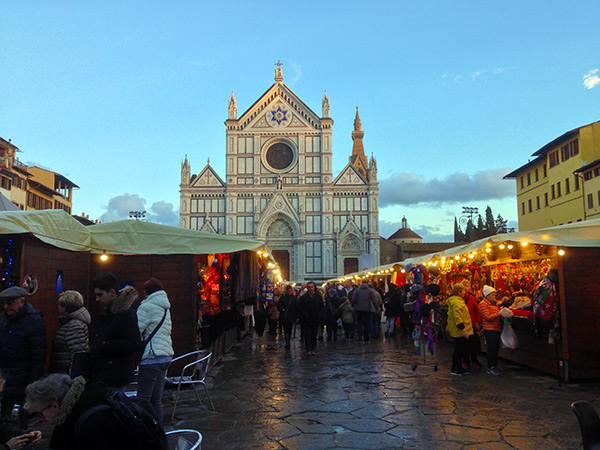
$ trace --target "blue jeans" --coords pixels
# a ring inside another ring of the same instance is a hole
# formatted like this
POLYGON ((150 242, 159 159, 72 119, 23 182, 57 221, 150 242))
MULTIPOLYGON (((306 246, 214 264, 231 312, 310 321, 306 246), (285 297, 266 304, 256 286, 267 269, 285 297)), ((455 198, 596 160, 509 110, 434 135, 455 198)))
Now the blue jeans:
POLYGON ((154 408, 161 426, 163 422, 163 414, 162 397, 164 386, 164 379, 171 362, 155 364, 143 364, 139 366, 138 389, 137 397, 146 399, 154 408))

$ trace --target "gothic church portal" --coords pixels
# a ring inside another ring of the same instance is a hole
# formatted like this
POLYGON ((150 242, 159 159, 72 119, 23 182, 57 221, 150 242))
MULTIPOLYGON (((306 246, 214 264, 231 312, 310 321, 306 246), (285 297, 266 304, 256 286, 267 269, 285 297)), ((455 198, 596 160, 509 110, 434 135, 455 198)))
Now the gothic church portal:
POLYGON ((190 162, 186 156, 182 164, 180 191, 180 227, 231 235, 250 237, 265 241, 282 270, 284 279, 292 281, 316 280, 321 281, 360 269, 361 254, 371 254, 373 267, 379 264, 378 195, 377 169, 374 157, 367 162, 363 146, 363 133, 357 107, 354 126, 352 154, 343 170, 333 179, 331 142, 333 121, 329 116, 329 98, 324 93, 321 118, 284 84, 280 62, 275 72, 275 83, 246 111, 238 118, 235 96, 231 94, 226 125, 226 176, 223 180, 208 163, 197 175, 192 175, 190 162))

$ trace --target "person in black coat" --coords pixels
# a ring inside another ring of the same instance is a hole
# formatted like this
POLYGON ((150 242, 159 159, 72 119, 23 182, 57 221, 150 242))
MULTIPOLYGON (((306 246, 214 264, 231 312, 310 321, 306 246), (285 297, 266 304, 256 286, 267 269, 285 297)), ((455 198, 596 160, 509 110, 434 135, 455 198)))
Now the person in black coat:
POLYGON ((72 379, 67 374, 52 374, 28 386, 26 393, 26 408, 29 413, 37 414, 45 421, 55 426, 50 441, 50 448, 56 450, 104 450, 108 449, 121 450, 139 448, 138 443, 134 442, 134 435, 126 429, 111 409, 102 409, 79 420, 86 411, 96 406, 104 404, 111 391, 104 385, 96 383, 89 385, 86 379, 82 376, 72 379))
MULTIPOLYGON (((30 447, 40 442, 42 436, 40 431, 32 431, 27 433, 21 434, 19 427, 14 423, 10 422, 0 415, 0 450, 6 450, 21 449, 26 447, 30 447)), ((4 375, 0 370, 0 394, 2 391, 6 380, 4 375)))
POLYGON ((299 317, 302 325, 302 336, 304 340, 307 355, 316 355, 317 332, 321 318, 324 314, 324 301, 321 293, 316 288, 316 284, 312 281, 307 284, 307 292, 300 297, 298 308, 299 317))
POLYGON ((6 382, 4 388, 2 403, 3 415, 8 414, 13 404, 22 404, 25 389, 28 384, 38 379, 43 375, 46 356, 46 349, 45 326, 41 313, 26 301, 27 290, 14 286, 0 292, 0 302, 4 310, 0 316, 0 369, 6 373, 6 382))
POLYGON ((279 310, 279 316, 284 328, 285 348, 290 349, 290 344, 292 329, 297 320, 298 314, 298 300, 291 285, 285 285, 285 293, 279 299, 277 306, 279 310))
POLYGON ((113 274, 106 272, 95 278, 93 282, 96 300, 105 305, 107 315, 98 327, 96 334, 90 348, 90 362, 91 380, 95 382, 102 382, 114 390, 120 390, 133 380, 136 366, 136 356, 141 349, 141 342, 136 313, 132 306, 138 297, 137 291, 131 286, 127 286, 119 293, 118 288, 119 284, 118 280, 113 274))
POLYGON ((340 300, 335 289, 332 288, 328 290, 326 300, 326 315, 327 337, 327 341, 337 340, 337 330, 338 326, 337 321, 340 317, 340 312, 339 308, 340 304, 340 300))
POLYGON ((402 308, 401 299, 395 284, 391 283, 387 292, 384 297, 385 314, 386 318, 385 331, 385 336, 389 335, 394 334, 394 328, 396 320, 401 314, 402 308))

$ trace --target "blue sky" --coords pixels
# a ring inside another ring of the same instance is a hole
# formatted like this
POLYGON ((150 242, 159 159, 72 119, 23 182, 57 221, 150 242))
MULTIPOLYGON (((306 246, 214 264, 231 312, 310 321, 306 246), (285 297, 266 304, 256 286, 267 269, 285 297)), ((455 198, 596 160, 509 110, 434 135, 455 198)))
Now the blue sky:
POLYGON ((406 215, 410 227, 429 241, 452 240, 453 218, 467 205, 485 209, 486 205, 516 226, 517 213, 514 182, 501 180, 503 175, 527 162, 532 153, 566 131, 600 119, 600 53, 597 37, 600 2, 420 2, 412 1, 248 2, 154 1, 53 2, 2 2, 3 31, 0 35, 0 135, 21 148, 20 160, 62 173, 81 187, 74 193, 74 212, 105 220, 124 218, 129 210, 147 209, 151 220, 177 224, 181 161, 187 153, 194 173, 200 172, 209 157, 215 170, 225 176, 225 121, 229 94, 234 91, 240 113, 246 109, 273 83, 274 63, 281 59, 285 83, 318 114, 325 89, 330 99, 333 128, 334 174, 343 168, 352 149, 351 134, 356 105, 361 113, 366 153, 375 155, 379 168, 382 236, 389 237, 406 215))

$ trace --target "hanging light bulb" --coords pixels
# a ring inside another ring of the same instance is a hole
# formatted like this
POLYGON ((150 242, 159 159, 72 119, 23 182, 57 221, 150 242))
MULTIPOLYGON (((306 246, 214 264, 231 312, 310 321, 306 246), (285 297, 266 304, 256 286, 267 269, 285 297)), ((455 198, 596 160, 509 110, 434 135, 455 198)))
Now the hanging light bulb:
POLYGON ((509 250, 513 249, 513 247, 512 243, 509 243, 507 246, 507 247, 509 250))
POLYGON ((521 244, 524 248, 525 247, 529 244, 526 242, 521 242, 521 244))
POLYGON ((558 250, 558 255, 563 256, 565 255, 565 250, 561 248, 561 249, 558 250))
POLYGON ((108 259, 108 254, 107 256, 106 251, 103 251, 102 255, 100 256, 100 260, 103 261, 107 261, 108 259))
POLYGON ((505 247, 505 244, 500 244, 499 247, 502 251, 505 247))

